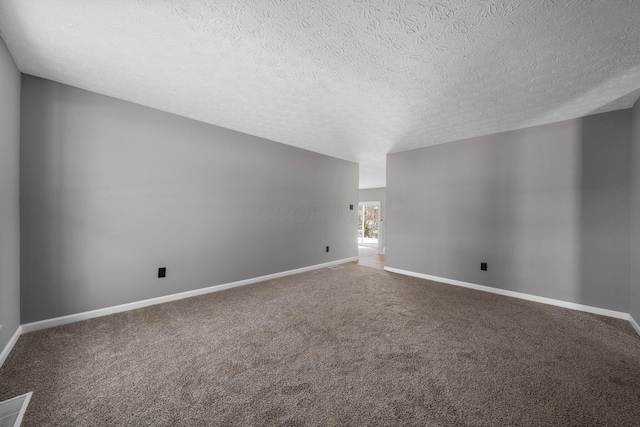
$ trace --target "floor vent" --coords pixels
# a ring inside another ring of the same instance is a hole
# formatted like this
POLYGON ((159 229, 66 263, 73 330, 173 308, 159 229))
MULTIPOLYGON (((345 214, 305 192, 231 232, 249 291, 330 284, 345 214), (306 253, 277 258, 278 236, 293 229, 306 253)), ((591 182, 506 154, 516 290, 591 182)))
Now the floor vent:
POLYGON ((341 265, 336 265, 327 267, 329 269, 335 270, 337 269, 341 269, 344 267, 341 265))
POLYGON ((0 427, 19 427, 28 404, 32 395, 32 392, 30 392, 2 402, 0 402, 0 427))

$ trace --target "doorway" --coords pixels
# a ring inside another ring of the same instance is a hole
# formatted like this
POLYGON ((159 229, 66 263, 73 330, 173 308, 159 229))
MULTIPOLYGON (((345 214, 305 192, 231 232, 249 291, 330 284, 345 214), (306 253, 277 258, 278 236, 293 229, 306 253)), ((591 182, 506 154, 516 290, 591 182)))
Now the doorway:
POLYGON ((380 269, 384 269, 384 255, 379 253, 380 237, 380 201, 372 201, 370 202, 360 202, 359 207, 358 238, 358 253, 359 257, 358 264, 362 266, 380 269))
POLYGON ((380 216, 380 201, 372 201, 370 202, 363 202, 359 203, 358 239, 358 245, 363 247, 374 248, 378 248, 379 244, 380 216))

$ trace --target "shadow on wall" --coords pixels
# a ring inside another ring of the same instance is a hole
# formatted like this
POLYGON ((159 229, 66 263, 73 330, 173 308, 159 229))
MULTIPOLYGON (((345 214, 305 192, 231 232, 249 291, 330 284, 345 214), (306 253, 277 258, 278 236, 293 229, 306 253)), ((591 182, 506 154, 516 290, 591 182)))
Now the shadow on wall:
MULTIPOLYGON (((35 292, 27 287, 21 287, 21 314, 28 313, 31 306, 26 302, 33 298, 43 302, 54 302, 64 306, 65 284, 69 279, 61 267, 66 264, 69 257, 68 250, 69 239, 67 225, 74 220, 66 216, 64 207, 68 200, 60 191, 64 184, 64 166, 65 148, 56 144, 40 144, 34 139, 25 138, 26 133, 23 124, 22 137, 20 148, 21 224, 21 283, 28 283, 48 278, 51 285, 35 292), (37 232, 38 242, 23 237, 34 230, 27 228, 35 211, 47 216, 47 224, 55 224, 55 228, 41 227, 37 232), (27 268, 27 259, 37 260, 38 269, 27 268), (48 178, 45 186, 39 184, 43 176, 48 178)), ((51 139, 55 141, 64 139, 65 135, 64 119, 55 113, 55 105, 51 105, 44 97, 42 101, 32 107, 39 120, 38 129, 46 129, 51 139)), ((74 292, 74 300, 84 300, 83 290, 79 289, 74 292)), ((26 76, 22 75, 23 92, 29 90, 25 86, 26 76)), ((75 205, 75 209, 80 210, 84 207, 75 205)), ((76 187, 76 193, 82 189, 76 187)), ((30 132, 35 132, 31 126, 30 132)), ((83 104, 76 107, 83 108, 83 104)), ((23 103, 23 116, 25 115, 23 103)))
POLYGON ((579 227, 578 281, 580 293, 579 299, 582 304, 628 311, 628 307, 621 307, 621 303, 627 303, 629 289, 631 261, 631 198, 632 166, 630 110, 624 110, 612 115, 594 115, 579 119, 580 125, 579 136, 580 183, 579 193, 579 227))

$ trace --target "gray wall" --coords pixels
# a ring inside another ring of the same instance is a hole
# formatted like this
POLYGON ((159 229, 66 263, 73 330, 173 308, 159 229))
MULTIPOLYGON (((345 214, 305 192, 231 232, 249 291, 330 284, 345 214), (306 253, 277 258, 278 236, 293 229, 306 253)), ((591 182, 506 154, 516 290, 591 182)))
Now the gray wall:
POLYGON ((379 238, 379 242, 378 253, 384 253, 385 243, 385 233, 386 211, 386 188, 375 188, 371 189, 359 189, 359 202, 376 201, 380 201, 380 221, 379 238))
POLYGON ((629 312, 637 322, 640 322, 640 100, 638 100, 632 110, 632 136, 633 164, 634 168, 633 173, 633 180, 632 197, 633 205, 632 218, 633 230, 632 234, 631 271, 630 294, 629 312))
POLYGON ((22 91, 21 187, 22 195, 22 322, 30 322, 213 285, 237 281, 356 256, 357 216, 348 206, 358 202, 358 164, 351 163, 29 76, 24 76, 22 91), (167 279, 156 279, 157 267, 167 266, 167 279))
POLYGON ((462 281, 615 310, 628 311, 630 268, 630 192, 631 172, 630 109, 389 155, 387 159, 387 266, 462 281), (480 262, 488 262, 488 272, 480 271, 480 262))
POLYGON ((19 153, 20 131, 20 73, 3 41, 0 38, 0 326, 0 351, 2 351, 20 324, 20 270, 19 257, 20 253, 19 228, 19 153))

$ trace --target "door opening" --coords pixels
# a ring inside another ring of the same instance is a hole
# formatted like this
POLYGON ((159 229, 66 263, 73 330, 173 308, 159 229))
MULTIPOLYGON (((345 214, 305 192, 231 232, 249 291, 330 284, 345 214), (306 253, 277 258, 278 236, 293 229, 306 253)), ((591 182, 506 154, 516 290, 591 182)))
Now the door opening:
POLYGON ((367 247, 378 248, 379 240, 378 242, 380 223, 380 204, 379 200, 374 202, 361 202, 359 205, 358 240, 358 245, 367 247))

